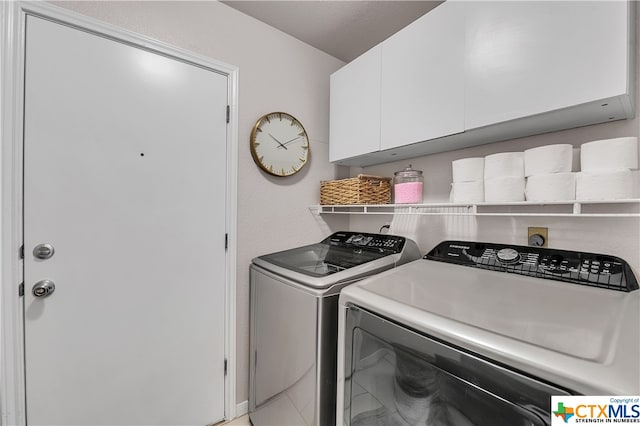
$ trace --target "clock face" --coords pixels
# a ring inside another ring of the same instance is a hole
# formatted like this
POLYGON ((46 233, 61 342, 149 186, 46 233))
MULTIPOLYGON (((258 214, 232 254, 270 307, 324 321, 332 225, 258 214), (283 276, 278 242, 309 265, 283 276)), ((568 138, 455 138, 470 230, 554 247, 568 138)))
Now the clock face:
POLYGON ((266 172, 275 176, 289 176, 299 172, 309 159, 309 141, 305 130, 300 122, 289 114, 281 112, 274 112, 261 117, 255 125, 250 137, 251 152, 255 162, 266 172))

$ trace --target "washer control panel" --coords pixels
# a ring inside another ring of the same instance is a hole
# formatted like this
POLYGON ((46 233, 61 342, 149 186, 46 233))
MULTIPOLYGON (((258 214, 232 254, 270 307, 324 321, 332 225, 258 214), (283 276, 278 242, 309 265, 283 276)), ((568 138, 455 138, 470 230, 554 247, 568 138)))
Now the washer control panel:
POLYGON ((507 245, 477 242, 451 241, 444 241, 426 255, 425 259, 433 260, 498 271, 599 287, 622 291, 632 291, 638 289, 638 283, 628 263, 618 257, 599 254, 536 247, 507 245))
POLYGON ((345 232, 336 232, 322 242, 334 246, 350 247, 359 248, 364 248, 379 251, 388 251, 396 253, 402 252, 406 239, 400 236, 384 234, 375 234, 351 232, 343 231, 345 232))

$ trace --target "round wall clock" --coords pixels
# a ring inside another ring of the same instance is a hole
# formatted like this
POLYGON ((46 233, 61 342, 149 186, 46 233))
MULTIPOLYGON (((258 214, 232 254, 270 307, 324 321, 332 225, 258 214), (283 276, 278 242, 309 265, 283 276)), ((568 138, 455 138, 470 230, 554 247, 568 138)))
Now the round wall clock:
POLYGON ((251 133, 250 140, 251 153, 256 164, 263 170, 271 175, 283 177, 293 175, 302 169, 309 159, 309 142, 307 134, 301 123, 291 115, 283 112, 274 112, 263 116, 256 123, 251 133))

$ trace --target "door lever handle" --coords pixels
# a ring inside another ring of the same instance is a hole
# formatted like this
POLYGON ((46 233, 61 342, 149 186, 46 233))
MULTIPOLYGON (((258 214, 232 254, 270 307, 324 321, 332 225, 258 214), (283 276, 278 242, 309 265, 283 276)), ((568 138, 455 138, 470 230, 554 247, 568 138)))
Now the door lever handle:
POLYGON ((52 294, 55 290, 55 285, 53 281, 49 280, 42 280, 36 283, 35 283, 32 289, 32 294, 36 297, 43 298, 48 296, 52 294))

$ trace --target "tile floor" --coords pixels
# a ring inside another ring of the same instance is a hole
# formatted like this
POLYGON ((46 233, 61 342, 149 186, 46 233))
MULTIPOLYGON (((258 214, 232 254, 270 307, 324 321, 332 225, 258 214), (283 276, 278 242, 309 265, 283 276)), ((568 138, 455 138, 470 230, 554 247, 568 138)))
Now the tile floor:
POLYGON ((231 421, 226 423, 222 423, 221 426, 250 426, 249 416, 248 415, 244 415, 244 416, 239 417, 231 421))

